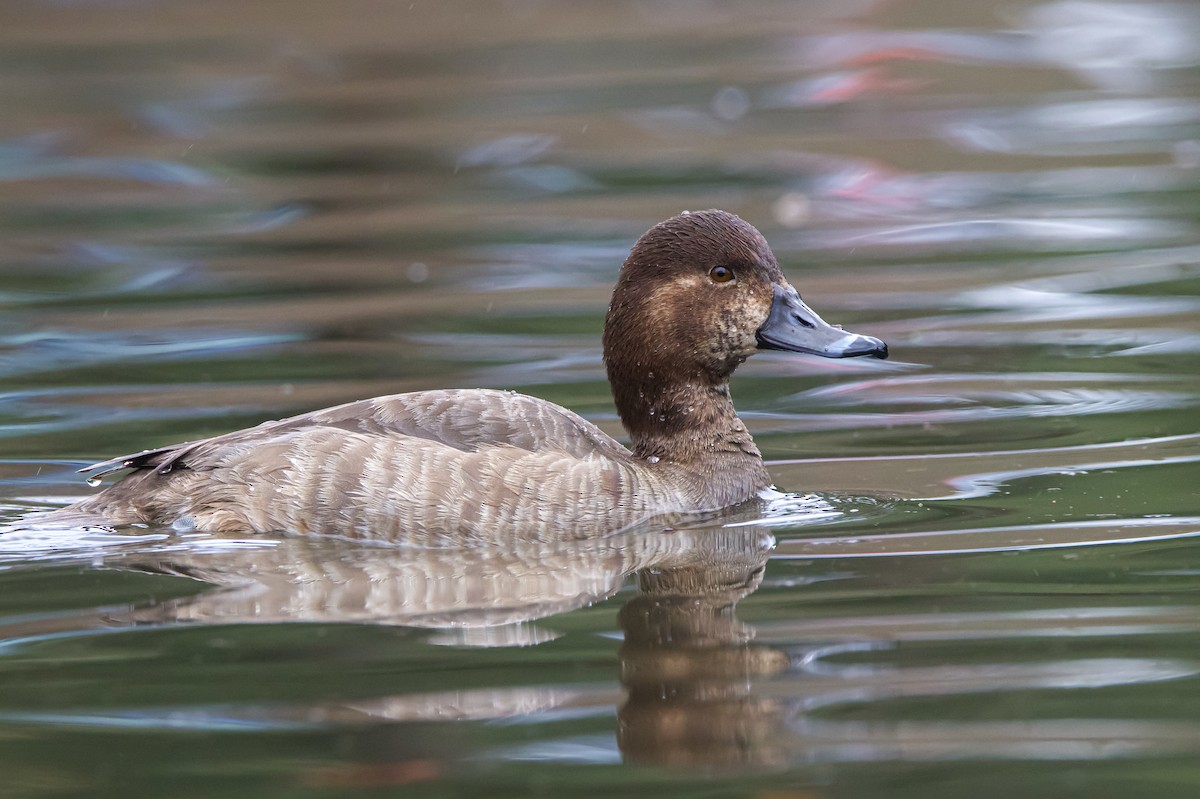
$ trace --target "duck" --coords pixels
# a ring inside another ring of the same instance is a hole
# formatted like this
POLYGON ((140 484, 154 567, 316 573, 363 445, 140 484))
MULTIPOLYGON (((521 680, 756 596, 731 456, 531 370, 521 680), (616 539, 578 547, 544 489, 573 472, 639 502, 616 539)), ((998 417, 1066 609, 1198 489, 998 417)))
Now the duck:
POLYGON ((737 367, 758 351, 775 350, 834 358, 889 356, 885 342, 826 323, 787 280, 763 234, 735 214, 715 209, 680 213, 652 227, 637 240, 619 272, 603 326, 603 360, 616 409, 631 444, 626 446, 577 414, 549 401, 509 391, 484 389, 427 390, 359 400, 212 437, 121 456, 83 468, 93 486, 110 473, 127 473, 95 494, 46 515, 72 524, 137 525, 222 534, 320 534, 430 546, 459 546, 510 540, 563 540, 606 536, 658 516, 720 510, 751 500, 772 485, 760 451, 733 406, 729 380, 737 367))

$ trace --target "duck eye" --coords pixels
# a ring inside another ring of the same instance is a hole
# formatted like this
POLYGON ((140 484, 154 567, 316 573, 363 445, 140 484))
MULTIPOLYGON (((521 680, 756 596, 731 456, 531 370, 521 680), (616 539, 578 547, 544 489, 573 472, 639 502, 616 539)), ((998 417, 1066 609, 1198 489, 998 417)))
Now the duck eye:
POLYGON ((732 269, 723 265, 719 265, 712 268, 709 273, 710 278, 715 282, 720 283, 725 283, 730 281, 735 277, 732 269))

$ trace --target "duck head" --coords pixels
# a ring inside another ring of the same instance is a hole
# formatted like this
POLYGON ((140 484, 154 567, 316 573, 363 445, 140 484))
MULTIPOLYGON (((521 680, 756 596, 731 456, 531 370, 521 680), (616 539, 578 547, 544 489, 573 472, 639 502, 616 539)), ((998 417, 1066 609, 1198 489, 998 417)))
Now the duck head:
POLYGON ((737 366, 760 349, 782 350, 835 358, 863 356, 887 358, 887 346, 879 339, 850 332, 829 324, 807 306, 786 279, 763 235, 734 214, 716 210, 680 214, 653 227, 636 242, 618 277, 605 321, 604 358, 620 416, 636 441, 642 434, 669 434, 669 428, 692 429, 705 420, 689 419, 686 411, 706 403, 715 410, 718 405, 707 398, 714 388, 727 397, 727 381, 737 366))
POLYGON ((606 363, 611 377, 627 379, 650 373, 691 381, 699 378, 710 383, 725 382, 737 366, 758 350, 782 350, 835 358, 866 356, 887 358, 887 344, 876 338, 857 334, 829 324, 804 303, 797 291, 788 283, 764 237, 754 227, 734 215, 717 209, 678 215, 651 228, 637 241, 620 273, 606 319, 604 339, 606 363))

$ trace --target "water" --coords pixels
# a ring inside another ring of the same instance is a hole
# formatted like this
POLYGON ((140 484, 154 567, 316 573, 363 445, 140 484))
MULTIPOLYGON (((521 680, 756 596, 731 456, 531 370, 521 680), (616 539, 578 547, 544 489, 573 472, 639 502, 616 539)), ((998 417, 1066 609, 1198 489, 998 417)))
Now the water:
POLYGON ((0 759, 11 796, 701 795, 718 796, 1194 796, 1200 783, 1200 540, 1200 214, 1200 6, 1190 3, 563 3, 530 1, 396 4, 17 2, 0 9, 0 437, 0 759), (295 539, 228 540, 186 530, 28 530, 19 516, 90 492, 73 470, 88 462, 365 396, 447 386, 512 388, 562 403, 619 435, 599 360, 599 330, 615 270, 637 234, 678 210, 718 206, 737 212, 763 229, 791 278, 823 317, 888 341, 894 360, 832 362, 762 354, 740 370, 733 392, 783 494, 767 506, 598 541, 459 552, 295 539))

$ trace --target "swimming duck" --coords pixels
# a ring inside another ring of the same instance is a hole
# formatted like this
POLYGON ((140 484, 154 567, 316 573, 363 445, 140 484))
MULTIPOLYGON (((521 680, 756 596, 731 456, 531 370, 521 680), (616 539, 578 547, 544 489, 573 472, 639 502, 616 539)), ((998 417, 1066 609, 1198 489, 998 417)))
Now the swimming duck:
POLYGON ((509 538, 546 540, 604 535, 655 515, 718 509, 748 500, 771 484, 760 453, 732 403, 728 382, 735 368, 758 350, 783 350, 827 357, 888 356, 884 342, 827 324, 807 306, 786 279, 762 234, 731 212, 710 210, 680 214, 652 227, 635 244, 618 277, 606 317, 603 338, 604 361, 618 414, 632 441, 629 449, 574 412, 544 400, 506 391, 476 389, 420 391, 353 402, 209 438, 123 456, 88 467, 93 485, 104 474, 131 469, 116 485, 49 515, 72 523, 145 524, 228 533, 276 532, 321 533, 426 545, 464 544, 509 538))

